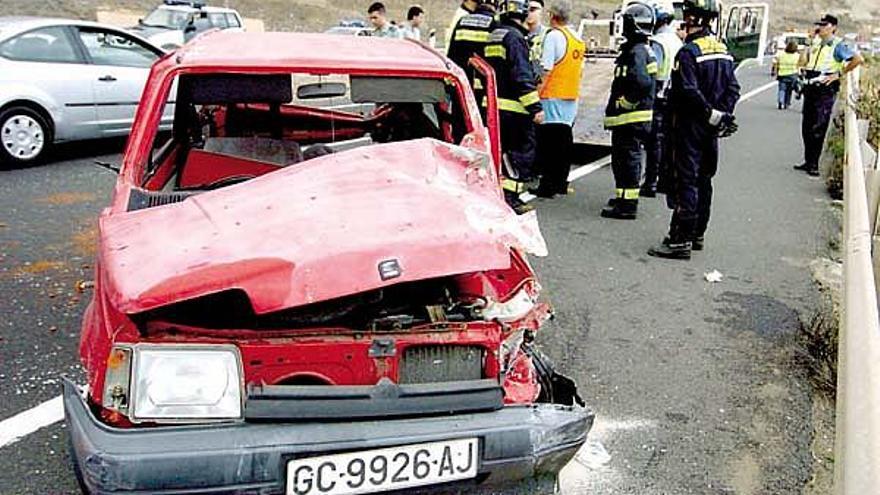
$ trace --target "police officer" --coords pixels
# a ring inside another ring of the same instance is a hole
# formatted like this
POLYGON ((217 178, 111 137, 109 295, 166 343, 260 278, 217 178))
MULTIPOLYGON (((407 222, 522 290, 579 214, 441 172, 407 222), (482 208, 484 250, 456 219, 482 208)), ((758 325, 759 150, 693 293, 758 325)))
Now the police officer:
POLYGON ((837 93, 840 87, 840 76, 851 71, 864 62, 863 58, 839 38, 835 35, 838 21, 835 16, 826 15, 817 22, 818 36, 811 47, 804 71, 806 81, 803 91, 803 99, 802 136, 804 144, 804 163, 793 168, 804 171, 813 176, 819 176, 818 163, 837 93))
POLYGON ((615 195, 601 211, 601 217, 620 219, 636 219, 642 161, 644 153, 643 147, 651 128, 657 67, 656 56, 647 42, 655 23, 654 10, 646 4, 634 1, 623 12, 623 34, 626 39, 615 62, 615 74, 605 112, 604 126, 612 132, 612 167, 616 188, 615 195))
POLYGON ((669 134, 666 128, 669 120, 667 99, 675 56, 683 44, 672 25, 674 18, 674 12, 671 2, 655 5, 656 24, 651 41, 658 63, 658 71, 656 77, 654 110, 650 136, 646 142, 646 161, 644 181, 640 189, 640 197, 656 197, 658 176, 661 165, 668 166, 671 152, 671 146, 668 141, 669 134))
POLYGON ((543 72, 541 65, 541 61, 543 50, 543 44, 547 29, 543 22, 544 0, 529 0, 529 10, 525 25, 529 32, 527 36, 530 52, 530 60, 534 71, 540 83, 543 72))
POLYGON ((491 33, 484 51, 485 57, 494 69, 497 86, 497 98, 500 117, 501 144, 504 175, 503 187, 506 201, 519 215, 534 209, 519 198, 519 194, 525 191, 525 186, 533 177, 533 167, 536 151, 535 125, 543 122, 544 115, 536 86, 536 76, 529 60, 529 49, 526 37, 528 33, 525 23, 528 12, 528 0, 503 0, 500 5, 499 26, 491 33))
POLYGON ((776 55, 773 60, 772 73, 776 76, 778 83, 777 101, 779 110, 787 109, 791 103, 791 98, 794 88, 797 83, 800 61, 800 55, 796 41, 789 41, 784 50, 776 55))
POLYGON ((725 45, 716 39, 710 26, 719 13, 717 0, 685 0, 683 7, 684 24, 687 35, 684 46, 679 50, 673 71, 669 105, 672 110, 675 150, 673 191, 666 198, 674 208, 668 236, 657 246, 647 252, 653 256, 677 259, 690 259, 692 249, 701 250, 703 246, 703 237, 708 224, 712 195, 712 178, 717 170, 719 137, 726 137, 737 130, 733 113, 739 97, 739 85, 734 74, 734 62, 725 45))

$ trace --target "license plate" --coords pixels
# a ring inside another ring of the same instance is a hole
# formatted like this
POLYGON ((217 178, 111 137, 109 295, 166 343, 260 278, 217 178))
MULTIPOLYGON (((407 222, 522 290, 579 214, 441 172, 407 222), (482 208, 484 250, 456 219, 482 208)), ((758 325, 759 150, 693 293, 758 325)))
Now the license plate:
POLYGON ((434 484, 476 477, 478 465, 478 439, 465 439, 426 443, 306 458, 288 461, 286 495, 335 495, 368 493, 434 484))

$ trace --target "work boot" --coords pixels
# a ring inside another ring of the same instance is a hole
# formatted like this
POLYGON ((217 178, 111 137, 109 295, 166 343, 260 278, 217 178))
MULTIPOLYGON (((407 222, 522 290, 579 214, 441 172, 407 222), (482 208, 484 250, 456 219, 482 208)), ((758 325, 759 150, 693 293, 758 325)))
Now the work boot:
POLYGON ((533 195, 540 198, 550 199, 554 197, 557 193, 549 191, 538 186, 533 188, 528 189, 528 192, 533 195))
POLYGON ((521 215, 533 210, 535 207, 525 202, 520 199, 518 194, 509 191, 505 191, 505 200, 509 206, 513 209, 516 214, 521 215))
POLYGON ((670 259, 675 259, 688 260, 691 258, 692 244, 690 241, 686 241, 679 239, 674 239, 666 236, 660 244, 648 250, 648 254, 655 257, 670 259))
POLYGON ((613 198, 614 203, 608 205, 602 209, 600 215, 605 218, 609 218, 627 220, 636 220, 638 200, 625 199, 619 198, 613 198))
POLYGON ((793 166, 793 169, 798 170, 805 171, 809 171, 812 167, 806 163, 801 163, 803 164, 793 166))
POLYGON ((704 247, 704 236, 698 236, 691 242, 693 251, 702 251, 704 247))
POLYGON ((639 191, 639 197, 647 197, 652 198, 656 197, 657 187, 656 183, 652 184, 648 183, 644 183, 641 187, 639 191))

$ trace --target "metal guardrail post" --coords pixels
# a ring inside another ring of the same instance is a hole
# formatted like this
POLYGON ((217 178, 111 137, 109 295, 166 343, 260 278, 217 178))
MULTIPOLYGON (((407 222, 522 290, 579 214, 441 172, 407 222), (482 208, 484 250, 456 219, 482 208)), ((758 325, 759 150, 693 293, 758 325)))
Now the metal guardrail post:
POLYGON ((836 417, 834 490, 836 495, 862 495, 879 492, 880 486, 880 324, 871 253, 872 229, 868 222, 867 198, 860 142, 855 111, 852 105, 859 74, 858 70, 850 72, 846 93, 846 163, 844 169, 844 283, 843 308, 839 336, 836 417))

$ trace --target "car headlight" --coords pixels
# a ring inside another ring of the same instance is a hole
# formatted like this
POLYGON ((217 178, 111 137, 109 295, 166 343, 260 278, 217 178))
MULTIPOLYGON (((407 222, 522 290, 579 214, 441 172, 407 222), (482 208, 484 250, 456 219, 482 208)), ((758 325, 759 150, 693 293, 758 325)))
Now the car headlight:
POLYGON ((234 346, 166 345, 139 345, 134 347, 130 417, 133 422, 146 421, 169 422, 195 419, 204 420, 227 420, 240 418, 242 411, 241 365, 238 350, 234 346))

